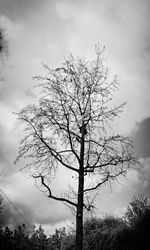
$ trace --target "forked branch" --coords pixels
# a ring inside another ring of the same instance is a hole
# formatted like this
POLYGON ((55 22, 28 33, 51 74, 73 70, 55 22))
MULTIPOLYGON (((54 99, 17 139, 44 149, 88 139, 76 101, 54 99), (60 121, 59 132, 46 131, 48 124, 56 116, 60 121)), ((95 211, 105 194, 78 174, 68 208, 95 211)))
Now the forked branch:
POLYGON ((108 172, 108 173, 104 179, 100 182, 98 182, 98 184, 90 188, 88 188, 83 191, 84 193, 96 190, 97 189, 101 186, 107 182, 112 181, 110 180, 115 180, 117 177, 126 173, 126 170, 123 170, 118 173, 114 175, 113 175, 108 172))
POLYGON ((77 204, 73 202, 72 201, 62 197, 58 197, 53 195, 49 186, 45 183, 44 176, 40 175, 36 176, 33 175, 33 178, 38 179, 38 177, 41 181, 41 184, 47 189, 48 193, 48 197, 58 201, 66 202, 71 205, 77 207, 77 204))

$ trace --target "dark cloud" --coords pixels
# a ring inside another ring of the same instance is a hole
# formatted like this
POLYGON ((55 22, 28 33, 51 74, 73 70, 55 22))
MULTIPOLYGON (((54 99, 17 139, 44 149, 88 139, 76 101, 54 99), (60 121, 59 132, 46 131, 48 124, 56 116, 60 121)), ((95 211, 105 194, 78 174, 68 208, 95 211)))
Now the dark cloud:
POLYGON ((138 165, 137 165, 135 170, 137 173, 137 179, 135 183, 134 184, 135 193, 137 194, 141 194, 146 197, 150 198, 150 158, 144 158, 140 161, 142 162, 138 165))
POLYGON ((32 11, 38 7, 42 2, 43 1, 37 0, 4 0, 0 0, 0 6, 1 6, 0 10, 0 14, 1 14, 5 15, 14 20, 19 19, 26 17, 29 13, 31 11, 32 11))
POLYGON ((136 124, 136 126, 132 134, 132 138, 134 143, 135 149, 135 153, 138 158, 139 158, 140 164, 136 164, 138 165, 133 169, 136 171, 137 175, 137 180, 134 184, 134 187, 137 194, 141 194, 145 196, 150 198, 150 117, 147 118, 136 124))
POLYGON ((2 204, 2 210, 0 214, 0 224, 4 226, 7 226, 12 225, 15 227, 20 226, 18 225, 26 224, 26 226, 29 230, 30 229, 32 228, 34 224, 33 222, 32 213, 30 209, 24 205, 20 203, 14 205, 14 203, 10 203, 9 201, 4 201, 2 204))
MULTIPOLYGON (((5 194, 6 196, 3 195, 4 198, 1 206, 2 208, 0 215, 0 225, 8 226, 9 225, 17 226, 19 225, 26 224, 27 227, 30 228, 35 224, 49 225, 53 225, 57 223, 60 223, 68 219, 71 219, 71 215, 72 214, 67 211, 62 203, 53 202, 52 200, 44 199, 45 198, 38 196, 40 197, 39 199, 34 201, 34 204, 26 204, 30 201, 23 200, 25 199, 18 201, 14 201, 9 197, 5 194)), ((31 195, 30 199, 34 199, 31 195)))
POLYGON ((135 147, 135 151, 138 157, 141 158, 145 158, 150 157, 150 117, 147 118, 142 121, 143 122, 137 123, 135 131, 133 133, 133 139, 135 147))
POLYGON ((3 32, 1 28, 0 29, 0 57, 2 53, 4 48, 4 41, 3 32))

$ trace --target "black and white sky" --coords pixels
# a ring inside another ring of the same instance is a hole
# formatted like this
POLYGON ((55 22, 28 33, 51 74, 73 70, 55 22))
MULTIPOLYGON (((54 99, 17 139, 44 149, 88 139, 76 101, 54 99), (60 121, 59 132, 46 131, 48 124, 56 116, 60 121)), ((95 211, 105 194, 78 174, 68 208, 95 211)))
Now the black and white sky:
MULTIPOLYGON (((98 43, 101 47, 105 46, 106 50, 105 54, 107 66, 111 68, 113 73, 118 75, 120 86, 120 90, 117 96, 117 101, 126 100, 127 104, 125 110, 120 119, 116 121, 115 128, 116 132, 120 132, 127 135, 131 135, 134 141, 136 153, 142 163, 141 167, 137 167, 130 170, 126 179, 122 179, 110 189, 106 187, 99 193, 96 204, 97 208, 96 212, 99 217, 106 213, 110 213, 116 215, 121 215, 134 194, 143 194, 149 197, 150 191, 150 84, 150 30, 149 26, 150 20, 150 0, 76 0, 0 0, 0 27, 4 29, 4 33, 8 43, 8 54, 5 60, 0 62, 0 181, 0 187, 6 193, 26 219, 35 224, 43 224, 47 230, 51 231, 56 227, 69 224, 73 218, 68 208, 61 204, 47 199, 43 194, 36 189, 34 182, 23 173, 19 171, 19 166, 13 164, 16 156, 20 138, 22 134, 22 130, 17 124, 15 115, 12 113, 18 111, 27 104, 34 102, 35 98, 34 87, 35 83, 32 77, 43 72, 41 64, 43 62, 52 67, 59 66, 63 59, 71 53, 76 56, 82 56, 90 58, 93 54, 95 44, 98 43)), ((4 220, 7 222, 22 220, 17 217, 13 208, 7 208, 4 220)), ((68 180, 65 175, 59 174, 59 178, 55 185, 57 190, 65 185, 68 180)))

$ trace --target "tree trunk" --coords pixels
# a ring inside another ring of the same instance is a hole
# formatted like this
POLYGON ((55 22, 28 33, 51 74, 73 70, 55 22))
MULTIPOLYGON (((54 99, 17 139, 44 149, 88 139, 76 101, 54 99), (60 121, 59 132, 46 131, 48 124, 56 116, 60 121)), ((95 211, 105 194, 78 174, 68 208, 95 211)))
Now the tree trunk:
POLYGON ((82 132, 81 130, 82 135, 81 142, 80 159, 79 177, 78 188, 78 200, 77 205, 76 222, 76 250, 82 250, 83 248, 83 206, 84 196, 83 192, 84 188, 84 145, 85 127, 83 123, 82 128, 82 132))

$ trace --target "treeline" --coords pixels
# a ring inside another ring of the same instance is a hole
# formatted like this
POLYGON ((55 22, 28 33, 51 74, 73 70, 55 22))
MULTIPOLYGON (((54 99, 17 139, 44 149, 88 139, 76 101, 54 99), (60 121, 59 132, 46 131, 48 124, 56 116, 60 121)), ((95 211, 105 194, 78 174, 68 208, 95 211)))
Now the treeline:
MULTIPOLYGON (((130 203, 123 217, 124 218, 116 218, 112 216, 105 216, 105 218, 92 218, 85 221, 84 226, 84 250, 146 250, 150 249, 150 208, 148 202, 146 198, 138 197, 133 199, 130 203)), ((37 229, 34 227, 32 232, 29 233, 24 224, 16 229, 12 230, 8 227, 0 226, 0 249, 5 250, 5 249, 14 250, 75 250, 75 235, 74 231, 66 234, 65 228, 57 229, 53 235, 47 236, 41 226, 37 229)))

